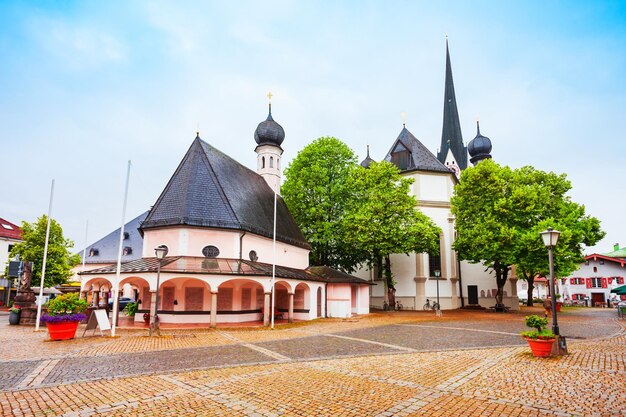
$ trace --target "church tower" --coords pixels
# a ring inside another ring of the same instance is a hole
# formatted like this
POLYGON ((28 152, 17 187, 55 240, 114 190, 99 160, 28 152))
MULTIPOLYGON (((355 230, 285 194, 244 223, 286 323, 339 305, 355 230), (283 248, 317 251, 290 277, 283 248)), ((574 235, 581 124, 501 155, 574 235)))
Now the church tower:
POLYGON ((257 173, 262 176, 275 193, 280 194, 281 176, 281 156, 283 152, 281 145, 285 137, 284 128, 272 119, 271 104, 272 93, 268 93, 268 98, 270 99, 269 106, 269 113, 267 119, 259 124, 255 130, 254 137, 257 144, 255 151, 257 154, 257 173))
POLYGON ((443 164, 447 166, 457 166, 462 170, 467 168, 467 149, 464 145, 460 125, 454 87, 447 36, 446 39, 446 70, 444 100, 444 106, 443 123, 441 144, 436 158, 443 164))

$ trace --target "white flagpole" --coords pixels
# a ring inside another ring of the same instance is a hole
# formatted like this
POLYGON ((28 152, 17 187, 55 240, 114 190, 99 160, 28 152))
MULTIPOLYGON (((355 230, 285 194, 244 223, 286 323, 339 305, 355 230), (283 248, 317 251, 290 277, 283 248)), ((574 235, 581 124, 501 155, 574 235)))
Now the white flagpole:
POLYGON ((271 305, 270 309, 271 319, 271 328, 274 329, 274 320, 275 298, 275 280, 276 258, 276 223, 277 201, 277 194, 278 193, 274 192, 274 206, 273 229, 273 254, 272 275, 272 279, 271 286, 272 290, 271 295, 271 305))
POLYGON ((84 243, 84 247, 82 261, 82 271, 80 272, 84 272, 85 270, 85 263, 86 253, 88 234, 88 219, 86 222, 85 236, 84 243))
POLYGON ((42 268, 42 272, 40 284, 40 287, 37 310, 36 325, 35 331, 39 331, 41 314, 45 276, 48 249, 52 206, 53 201, 54 187, 55 179, 52 180, 51 189, 49 207, 47 221, 47 225, 45 241, 43 261, 42 268))
POLYGON ((119 286, 121 270, 121 266, 122 248, 124 236, 125 214, 126 210, 131 163, 129 159, 128 163, 124 198, 119 241, 118 254, 116 273, 116 278, 113 290, 113 304, 111 337, 115 336, 117 321, 117 316, 119 305, 119 286))

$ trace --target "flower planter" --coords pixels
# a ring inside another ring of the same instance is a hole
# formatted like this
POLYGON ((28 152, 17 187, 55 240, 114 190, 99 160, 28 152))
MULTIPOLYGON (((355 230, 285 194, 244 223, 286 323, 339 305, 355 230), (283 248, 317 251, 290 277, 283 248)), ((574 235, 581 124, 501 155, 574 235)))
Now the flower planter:
POLYGON ((561 308, 563 304, 562 302, 557 301, 556 304, 556 311, 559 312, 561 311, 561 308))
POLYGON ((9 314, 9 324, 12 325, 18 325, 20 322, 20 313, 12 312, 12 310, 9 314))
POLYGON ((71 321, 67 322, 60 322, 56 323, 50 322, 46 322, 49 334, 51 340, 66 340, 73 339, 77 330, 79 322, 77 321, 71 321))
POLYGON ((549 340, 541 339, 534 339, 526 338, 527 341, 532 352, 535 357, 549 357, 552 349, 552 346, 556 339, 547 339, 549 340))

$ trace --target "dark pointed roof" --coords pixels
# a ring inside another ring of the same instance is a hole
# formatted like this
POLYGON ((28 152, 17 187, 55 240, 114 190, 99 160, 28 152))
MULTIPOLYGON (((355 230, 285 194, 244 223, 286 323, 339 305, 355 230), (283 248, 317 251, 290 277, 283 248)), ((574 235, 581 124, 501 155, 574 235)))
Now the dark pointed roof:
POLYGON ((479 122, 477 120, 477 134, 475 138, 470 141, 467 148, 470 155, 471 156, 470 160, 472 164, 475 164, 483 159, 487 159, 491 158, 490 153, 492 149, 492 145, 491 140, 487 137, 483 136, 480 132, 479 122))
POLYGON ((450 148, 459 168, 463 169, 467 168, 467 150, 463 143, 453 81, 448 43, 446 38, 446 72, 445 83, 443 123, 441 145, 437 157, 441 163, 445 163, 446 157, 450 148))
POLYGON ((365 159, 360 163, 361 166, 365 168, 369 168, 369 167, 374 160, 370 157, 369 149, 369 145, 367 145, 367 155, 365 159))
POLYGON ((254 135, 255 140, 258 146, 265 145, 271 145, 280 147, 285 137, 285 132, 281 125, 274 121, 271 111, 271 102, 269 105, 269 111, 267 119, 259 124, 256 129, 254 135))
POLYGON ((407 168, 400 171, 405 172, 416 170, 450 173, 453 172, 439 161, 431 151, 426 148, 405 126, 385 157, 384 160, 392 162, 392 154, 398 151, 409 150, 410 158, 407 168))
MULTIPOLYGON (((197 136, 141 227, 142 231, 151 228, 182 225, 229 229, 246 231, 270 238, 273 238, 273 219, 274 193, 264 179, 254 172, 200 139, 197 136)), ((310 248, 282 198, 277 195, 277 240, 305 248, 310 248)))
MULTIPOLYGON (((120 228, 117 229, 87 247, 85 251, 86 255, 85 264, 100 263, 106 263, 117 262, 119 248, 120 228), (95 251, 91 252, 92 248, 95 251)), ((132 249, 122 256, 122 261, 128 261, 141 258, 143 249, 143 239, 138 230, 142 222, 150 212, 146 211, 124 225, 125 238, 123 239, 122 246, 132 249)), ((83 250, 78 253, 82 262, 83 250)))

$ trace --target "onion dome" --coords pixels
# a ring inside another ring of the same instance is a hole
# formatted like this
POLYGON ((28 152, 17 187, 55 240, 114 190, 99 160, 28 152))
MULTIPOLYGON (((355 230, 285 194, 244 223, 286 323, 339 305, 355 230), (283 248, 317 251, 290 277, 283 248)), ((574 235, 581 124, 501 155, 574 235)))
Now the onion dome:
POLYGON ((361 166, 365 168, 369 168, 372 162, 374 162, 374 160, 370 157, 369 150, 369 145, 367 145, 367 155, 365 159, 360 163, 361 166))
POLYGON ((477 134, 475 138, 471 140, 467 146, 468 151, 471 158, 470 159, 471 163, 475 164, 482 160, 491 158, 490 153, 492 149, 492 145, 491 140, 487 137, 481 135, 479 126, 479 122, 477 120, 477 134))
POLYGON ((273 120, 271 112, 271 102, 269 105, 269 113, 267 119, 259 124, 256 129, 254 135, 255 140, 258 145, 272 145, 280 147, 285 137, 285 133, 283 127, 273 120))

